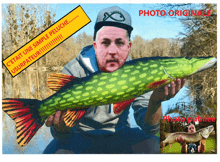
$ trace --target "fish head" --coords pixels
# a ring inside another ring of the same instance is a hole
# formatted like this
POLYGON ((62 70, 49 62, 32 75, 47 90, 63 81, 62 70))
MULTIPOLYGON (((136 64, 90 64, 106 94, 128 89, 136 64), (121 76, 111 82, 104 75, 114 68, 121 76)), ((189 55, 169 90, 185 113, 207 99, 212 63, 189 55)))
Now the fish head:
POLYGON ((212 125, 208 126, 208 128, 210 134, 213 130, 214 132, 214 127, 215 126, 212 125))
POLYGON ((217 60, 215 57, 201 57, 189 58, 185 57, 184 60, 185 58, 185 64, 181 66, 181 64, 179 67, 187 76, 190 75, 200 72, 213 66, 216 64, 217 60))
POLYGON ((173 79, 178 78, 183 78, 199 72, 211 67, 215 65, 217 61, 217 59, 213 57, 193 57, 195 58, 189 57, 172 57, 174 58, 169 58, 161 59, 160 61, 160 65, 162 65, 163 70, 166 75, 173 79))
POLYGON ((192 70, 195 71, 191 74, 194 74, 198 72, 202 71, 209 68, 213 66, 217 63, 217 59, 214 57, 204 57, 202 58, 195 58, 195 63, 193 65, 192 70))
POLYGON ((204 138, 208 138, 210 134, 214 129, 214 126, 212 125, 209 126, 200 130, 200 132, 199 132, 202 137, 204 138))

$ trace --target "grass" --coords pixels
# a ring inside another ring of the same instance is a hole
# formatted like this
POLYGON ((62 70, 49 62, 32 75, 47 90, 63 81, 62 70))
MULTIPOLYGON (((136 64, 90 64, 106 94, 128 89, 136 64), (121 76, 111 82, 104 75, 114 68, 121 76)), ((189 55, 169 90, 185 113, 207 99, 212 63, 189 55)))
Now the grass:
POLYGON ((206 148, 205 153, 211 153, 211 150, 217 150, 216 145, 217 145, 216 141, 215 136, 210 136, 207 140, 206 148))
MULTIPOLYGON (((206 154, 210 154, 212 153, 211 150, 216 150, 216 141, 215 136, 209 136, 209 137, 206 141, 206 148, 205 152, 206 154)), ((165 147, 163 152, 161 153, 176 154, 181 154, 181 145, 178 143, 173 143, 172 147, 170 149, 168 144, 166 147, 165 147)))

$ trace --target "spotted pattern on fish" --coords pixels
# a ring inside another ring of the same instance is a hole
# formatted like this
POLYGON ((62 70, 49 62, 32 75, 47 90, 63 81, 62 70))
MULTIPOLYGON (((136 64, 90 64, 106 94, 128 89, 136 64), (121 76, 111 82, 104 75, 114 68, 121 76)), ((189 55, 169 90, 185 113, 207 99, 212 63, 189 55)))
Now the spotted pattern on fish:
POLYGON ((66 108, 72 109, 76 108, 78 109, 83 108, 86 106, 98 106, 101 104, 107 104, 120 102, 121 98, 123 101, 138 97, 144 93, 152 90, 166 83, 167 84, 172 81, 172 78, 180 77, 184 77, 195 71, 194 66, 190 65, 193 63, 194 65, 197 60, 191 60, 183 58, 162 58, 164 59, 156 58, 151 59, 147 58, 142 59, 134 60, 127 63, 115 72, 109 73, 97 72, 91 75, 86 78, 81 80, 63 89, 59 92, 50 97, 43 102, 38 110, 43 121, 48 117, 48 111, 52 112, 51 109, 55 109, 56 112, 59 108, 60 110, 61 105, 65 104, 66 108))

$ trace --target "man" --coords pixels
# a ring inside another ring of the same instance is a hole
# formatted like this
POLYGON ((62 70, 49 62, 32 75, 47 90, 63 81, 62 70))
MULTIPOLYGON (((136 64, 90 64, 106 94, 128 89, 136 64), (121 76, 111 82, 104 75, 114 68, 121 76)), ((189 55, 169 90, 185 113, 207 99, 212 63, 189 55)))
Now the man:
MULTIPOLYGON (((161 102, 167 98, 173 97, 178 92, 185 82, 178 79, 176 85, 172 81, 170 90, 168 90, 168 86, 145 94, 135 99, 132 105, 134 112, 134 116, 136 123, 140 126, 142 130, 138 128, 130 128, 128 116, 129 112, 129 107, 122 113, 114 114, 113 109, 113 104, 109 105, 104 105, 96 107, 90 107, 76 126, 71 129, 66 127, 63 123, 63 117, 65 113, 59 111, 48 119, 45 126, 51 127, 51 132, 55 139, 51 143, 43 153, 159 153, 159 139, 155 135, 159 130, 159 122, 162 115, 161 106, 161 102)), ((132 29, 130 15, 125 11, 118 7, 113 6, 100 11, 96 20, 93 45, 85 47, 76 58, 69 62, 64 68, 62 72, 66 74, 78 77, 85 77, 96 71, 100 70, 104 72, 112 72, 118 69, 127 61, 132 59, 128 56, 131 46, 130 37, 132 29)))
MULTIPOLYGON (((204 137, 202 140, 195 143, 188 143, 184 141, 182 136, 180 135, 176 140, 177 142, 181 144, 181 153, 203 153, 205 152, 206 140, 204 137)), ((188 131, 189 133, 193 133, 196 132, 196 129, 194 125, 192 123, 190 126, 189 124, 188 131)))

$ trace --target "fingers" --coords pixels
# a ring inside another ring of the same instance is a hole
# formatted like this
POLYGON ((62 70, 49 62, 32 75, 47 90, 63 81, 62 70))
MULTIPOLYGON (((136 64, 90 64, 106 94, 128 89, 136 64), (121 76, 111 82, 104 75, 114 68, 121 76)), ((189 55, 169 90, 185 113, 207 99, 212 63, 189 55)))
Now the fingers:
POLYGON ((186 81, 185 77, 184 79, 182 79, 181 86, 182 88, 185 83, 186 81))
POLYGON ((181 88, 182 83, 181 85, 181 79, 178 78, 176 82, 176 90, 175 88, 176 94, 182 87, 181 88))
POLYGON ((171 89, 170 93, 173 98, 176 92, 175 82, 173 81, 169 84, 171 84, 171 89))
POLYGON ((53 122, 54 125, 55 123, 55 125, 59 124, 61 115, 61 111, 57 111, 55 114, 53 122))
POLYGON ((180 135, 174 140, 179 143, 183 143, 183 137, 180 135))
POLYGON ((164 88, 164 92, 165 96, 168 96, 169 92, 169 89, 167 84, 164 88))
POLYGON ((178 78, 176 81, 176 85, 174 82, 174 81, 170 84, 172 84, 171 87, 171 94, 174 95, 182 88, 182 83, 181 79, 178 78), (173 88, 173 89, 172 90, 172 88, 173 88))
POLYGON ((47 120, 45 124, 48 128, 49 127, 52 126, 53 122, 53 118, 55 117, 51 116, 47 119, 47 120))
POLYGON ((61 121, 64 119, 65 113, 61 113, 61 111, 57 111, 54 115, 49 117, 46 122, 45 124, 48 128, 49 127, 53 125, 58 125, 60 122, 61 121))
POLYGON ((180 134, 179 136, 179 140, 178 138, 179 142, 180 143, 182 144, 184 141, 183 142, 183 138, 180 134))
POLYGON ((176 137, 175 142, 178 142, 179 144, 179 140, 178 137, 176 137))
POLYGON ((175 92, 178 92, 184 85, 186 81, 186 79, 184 77, 182 80, 178 78, 176 83, 177 91, 175 92))
POLYGON ((66 112, 62 112, 61 119, 60 121, 63 121, 66 114, 66 112))
POLYGON ((167 84, 164 88, 164 92, 165 96, 169 97, 170 98, 175 96, 178 91, 179 93, 179 91, 183 86, 184 85, 186 80, 185 78, 181 80, 179 77, 176 81, 176 84, 173 80, 170 84, 170 86, 169 88, 167 84))
POLYGON ((175 83, 173 80, 170 84, 170 86, 169 88, 167 84, 164 88, 164 95, 166 96, 165 99, 166 100, 171 98, 172 96, 173 98, 176 92, 175 83))

